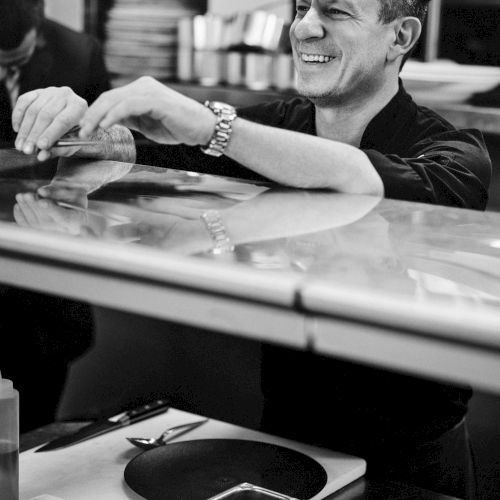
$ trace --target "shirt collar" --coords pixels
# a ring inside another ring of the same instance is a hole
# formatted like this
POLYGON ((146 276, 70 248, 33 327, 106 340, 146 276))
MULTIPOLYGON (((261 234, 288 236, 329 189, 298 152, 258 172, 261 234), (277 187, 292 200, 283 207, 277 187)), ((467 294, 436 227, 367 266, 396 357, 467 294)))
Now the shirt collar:
POLYGON ((19 68, 16 66, 7 66, 9 67, 0 66, 0 82, 11 80, 15 78, 16 79, 18 78, 19 74, 19 68))
POLYGON ((400 141, 400 132, 406 128, 410 121, 414 119, 417 109, 416 105, 409 94, 405 90, 401 80, 399 80, 399 89, 395 96, 389 102, 371 121, 368 125, 363 135, 360 146, 361 149, 375 149, 383 153, 394 149, 394 142, 400 141))

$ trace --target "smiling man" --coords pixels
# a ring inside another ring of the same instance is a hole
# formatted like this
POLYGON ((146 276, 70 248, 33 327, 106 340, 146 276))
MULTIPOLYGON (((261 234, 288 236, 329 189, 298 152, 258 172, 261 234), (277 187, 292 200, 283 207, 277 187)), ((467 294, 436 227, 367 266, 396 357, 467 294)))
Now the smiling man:
POLYGON ((317 106, 323 108, 345 106, 348 102, 358 108, 364 109, 372 103, 373 96, 378 95, 380 100, 377 104, 390 100, 398 90, 397 85, 398 59, 404 50, 410 49, 420 34, 420 25, 417 19, 408 19, 401 25, 380 22, 380 3, 372 1, 343 1, 318 3, 300 0, 297 4, 297 16, 290 31, 297 76, 297 87, 300 94, 314 100, 317 106), (400 36, 400 45, 395 39, 400 36))
POLYGON ((328 188, 345 192, 383 194, 387 197, 483 209, 486 205, 491 172, 491 164, 480 132, 471 130, 458 130, 430 110, 417 106, 403 89, 399 77, 400 68, 418 41, 427 6, 427 0, 299 0, 297 4, 297 14, 290 31, 297 74, 298 91, 305 97, 237 110, 225 103, 208 103, 204 106, 147 77, 106 93, 82 116, 82 106, 60 89, 45 89, 26 94, 19 100, 13 118, 14 127, 18 133, 16 148, 30 154, 38 146, 41 160, 49 156, 51 146, 71 125, 82 121, 82 136, 91 134, 98 126, 107 127, 118 122, 138 130, 155 142, 163 144, 183 144, 191 147, 167 148, 138 150, 138 162, 160 164, 177 160, 186 168, 197 168, 250 177, 256 174, 289 186, 309 188, 328 188))
MULTIPOLYGON (((319 188, 476 209, 485 209, 492 166, 480 132, 459 130, 431 110, 417 105, 404 89, 398 73, 420 37, 428 0, 297 0, 296 16, 290 31, 300 97, 237 110, 228 104, 215 102, 201 104, 146 76, 128 85, 105 93, 86 111, 81 99, 66 89, 51 88, 30 92, 20 97, 13 114, 13 126, 18 133, 15 147, 30 155, 38 147, 41 161, 53 154, 70 154, 63 150, 51 151, 53 143, 72 126, 80 123, 82 138, 118 124, 137 130, 161 146, 152 151, 138 147, 138 162, 237 176, 267 178, 284 185, 302 188, 319 188)), ((362 455, 368 459, 369 471, 455 496, 471 496, 470 457, 464 424, 470 390, 361 367, 266 345, 263 363, 263 389, 266 399, 264 430, 362 455)))

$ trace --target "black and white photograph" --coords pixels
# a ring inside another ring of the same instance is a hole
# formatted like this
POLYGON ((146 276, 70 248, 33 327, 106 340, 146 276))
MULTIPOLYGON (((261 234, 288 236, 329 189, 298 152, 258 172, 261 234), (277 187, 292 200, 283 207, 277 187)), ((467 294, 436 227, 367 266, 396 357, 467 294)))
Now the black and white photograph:
POLYGON ((0 0, 0 500, 500 500, 500 1, 485 0, 0 0))

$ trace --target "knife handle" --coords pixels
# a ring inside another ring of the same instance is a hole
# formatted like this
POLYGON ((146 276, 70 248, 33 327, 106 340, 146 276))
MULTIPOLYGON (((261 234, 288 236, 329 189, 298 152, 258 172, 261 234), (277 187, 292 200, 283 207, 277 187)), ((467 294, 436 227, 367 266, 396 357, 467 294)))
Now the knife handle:
POLYGON ((164 399, 160 399, 158 400, 147 404, 126 412, 117 421, 123 426, 125 426, 151 417, 165 412, 170 408, 168 400, 164 399))

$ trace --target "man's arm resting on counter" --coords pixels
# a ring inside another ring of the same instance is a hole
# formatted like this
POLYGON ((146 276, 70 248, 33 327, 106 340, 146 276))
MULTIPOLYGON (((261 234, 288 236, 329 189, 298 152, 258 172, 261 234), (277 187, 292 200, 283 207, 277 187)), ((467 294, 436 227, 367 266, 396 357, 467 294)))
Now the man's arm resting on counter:
MULTIPOLYGON (((233 132, 226 153, 229 158, 263 176, 278 183, 299 188, 325 188, 349 193, 383 195, 383 183, 367 156, 359 150, 346 144, 287 130, 265 126, 237 117, 232 123, 233 132)), ((88 108, 80 122, 80 138, 88 137, 98 127, 107 128, 119 122, 143 134, 149 139, 162 144, 185 144, 189 146, 202 146, 208 144, 214 134, 217 118, 212 111, 200 103, 177 92, 149 77, 143 77, 128 85, 104 93, 88 108)))
MULTIPOLYGON (((346 193, 384 196, 384 189, 382 180, 366 154, 359 149, 347 144, 306 134, 263 125, 238 117, 232 124, 233 132, 225 154, 229 158, 266 178, 282 185, 299 188, 322 189, 330 189, 346 193)), ((205 156, 200 153, 195 159, 203 161, 204 157, 208 162, 219 163, 213 157, 205 156)), ((213 131, 211 127, 207 132, 208 142, 213 131)), ((121 159, 108 154, 107 159, 121 159)), ((231 172, 224 172, 224 175, 231 175, 231 172)), ((213 174, 221 173, 214 169, 213 174)), ((119 147, 115 153, 120 154, 119 147)))
POLYGON ((318 188, 331 189, 346 193, 367 194, 383 196, 384 190, 381 178, 364 152, 347 144, 306 134, 258 124, 238 117, 233 123, 233 133, 226 151, 227 156, 265 177, 284 185, 301 188, 318 188))

